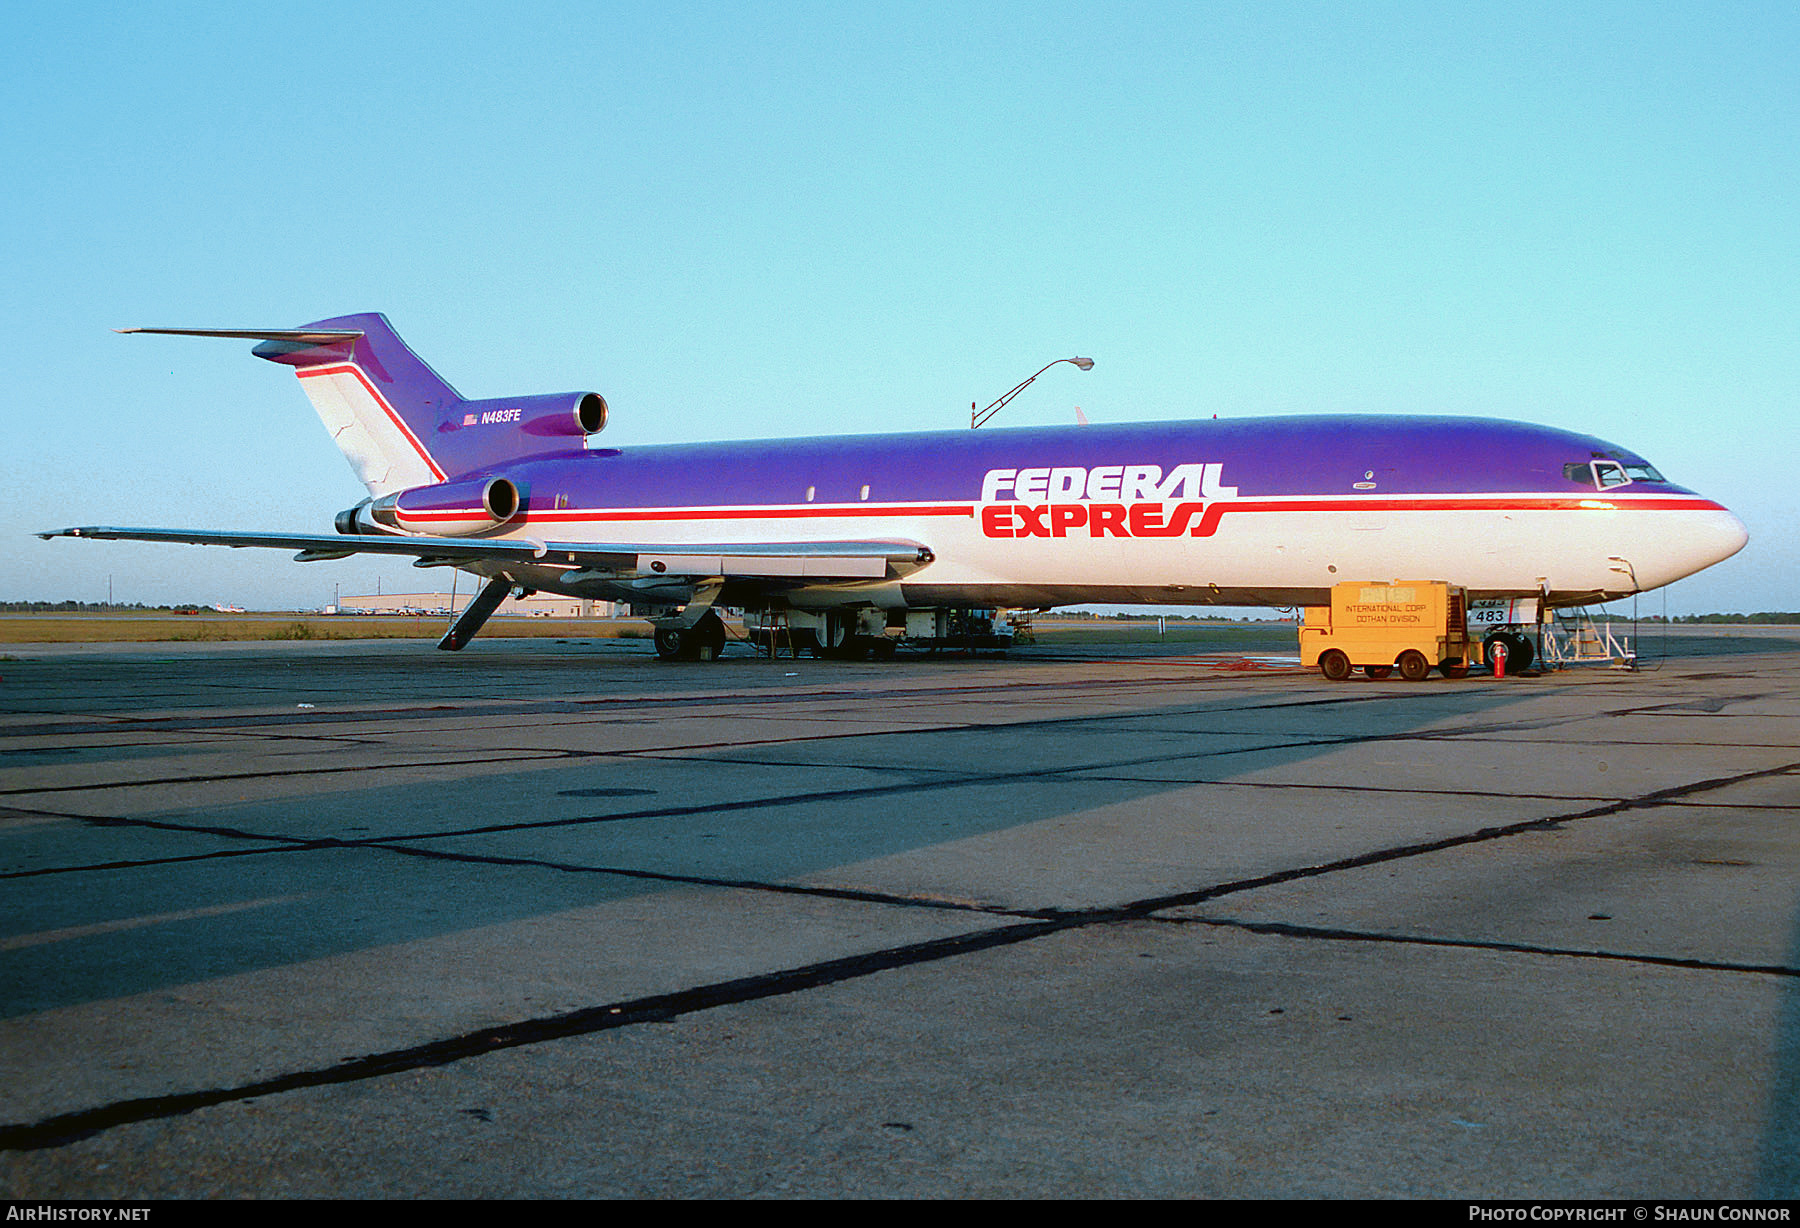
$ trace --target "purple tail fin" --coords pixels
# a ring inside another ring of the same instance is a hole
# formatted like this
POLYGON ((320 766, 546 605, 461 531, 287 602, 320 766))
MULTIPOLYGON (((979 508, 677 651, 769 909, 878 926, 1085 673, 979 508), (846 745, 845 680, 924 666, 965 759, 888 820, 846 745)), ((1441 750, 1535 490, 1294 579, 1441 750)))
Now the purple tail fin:
POLYGON ((272 335, 253 350, 258 357, 292 366, 324 424, 372 496, 378 496, 443 481, 462 466, 440 442, 442 424, 457 417, 464 400, 408 348, 381 313, 364 313, 317 321, 285 336, 272 335))
POLYGON ((606 401, 598 393, 571 393, 472 401, 464 399, 407 346, 381 313, 359 313, 280 330, 139 328, 119 331, 254 339, 256 356, 293 367, 322 421, 372 496, 378 497, 504 467, 509 461, 581 449, 583 437, 603 429, 607 416, 606 401))

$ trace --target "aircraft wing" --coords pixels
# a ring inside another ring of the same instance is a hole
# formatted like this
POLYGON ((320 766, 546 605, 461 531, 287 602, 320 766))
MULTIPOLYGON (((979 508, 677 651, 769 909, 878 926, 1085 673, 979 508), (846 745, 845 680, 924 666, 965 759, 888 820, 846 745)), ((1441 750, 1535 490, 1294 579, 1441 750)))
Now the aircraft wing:
POLYGON ((489 561, 564 567, 601 577, 732 577, 814 581, 881 579, 893 572, 905 576, 933 561, 932 550, 920 543, 901 539, 773 543, 605 543, 411 536, 231 532, 202 530, 85 526, 38 533, 39 538, 69 537, 296 550, 296 561, 311 562, 367 554, 414 556, 416 566, 462 566, 489 561))

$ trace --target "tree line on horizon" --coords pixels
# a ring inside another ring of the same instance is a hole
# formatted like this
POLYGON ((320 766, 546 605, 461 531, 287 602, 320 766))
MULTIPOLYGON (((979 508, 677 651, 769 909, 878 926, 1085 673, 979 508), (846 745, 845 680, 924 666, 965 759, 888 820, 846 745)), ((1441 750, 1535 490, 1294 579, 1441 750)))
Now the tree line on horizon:
POLYGON ((129 603, 85 602, 67 600, 63 601, 0 601, 0 613, 101 613, 118 611, 169 612, 189 612, 212 609, 211 603, 182 603, 171 605, 147 605, 139 602, 129 603))
POLYGON ((1638 621, 1647 623, 1690 624, 1800 624, 1800 612, 1759 612, 1750 614, 1736 613, 1715 613, 1673 616, 1666 618, 1660 615, 1641 616, 1638 621))

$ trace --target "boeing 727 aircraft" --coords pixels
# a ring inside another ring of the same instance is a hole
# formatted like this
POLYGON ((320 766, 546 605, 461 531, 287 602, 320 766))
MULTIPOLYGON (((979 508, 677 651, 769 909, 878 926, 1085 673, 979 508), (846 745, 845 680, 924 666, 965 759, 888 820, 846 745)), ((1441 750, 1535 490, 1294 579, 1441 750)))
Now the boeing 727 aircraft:
POLYGON ((488 580, 439 646, 460 649, 511 590, 534 590, 625 602, 655 620, 659 655, 711 659, 726 641, 716 607, 743 607, 760 626, 780 625, 830 653, 891 650, 890 627, 927 638, 976 607, 1046 608, 1077 603, 1257 606, 1321 605, 1336 582, 1424 575, 1467 588, 1470 598, 1531 598, 1542 608, 1587 604, 1656 588, 1730 557, 1746 543, 1745 527, 1722 505, 1671 483, 1635 452, 1569 431, 1506 421, 1442 417, 1326 416, 947 432, 622 448, 593 446, 609 411, 597 392, 466 401, 408 348, 382 315, 371 312, 281 330, 129 329, 125 331, 254 340, 256 356, 291 367, 371 497, 336 516, 335 534, 250 533, 196 529, 81 527, 41 535, 295 549, 300 562, 368 553, 413 556, 418 567, 455 566, 488 580))

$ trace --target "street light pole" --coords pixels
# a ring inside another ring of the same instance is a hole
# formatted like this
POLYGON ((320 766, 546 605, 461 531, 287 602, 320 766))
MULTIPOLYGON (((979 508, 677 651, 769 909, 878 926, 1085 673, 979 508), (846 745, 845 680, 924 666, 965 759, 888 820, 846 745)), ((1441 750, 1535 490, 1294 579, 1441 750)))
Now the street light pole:
POLYGON ((1084 372, 1092 369, 1094 363, 1091 358, 1079 357, 1056 359, 1004 394, 982 410, 976 411, 972 402, 971 409, 971 429, 977 428, 987 421, 1037 378, 1051 367, 1064 362, 1071 363, 1084 372))

